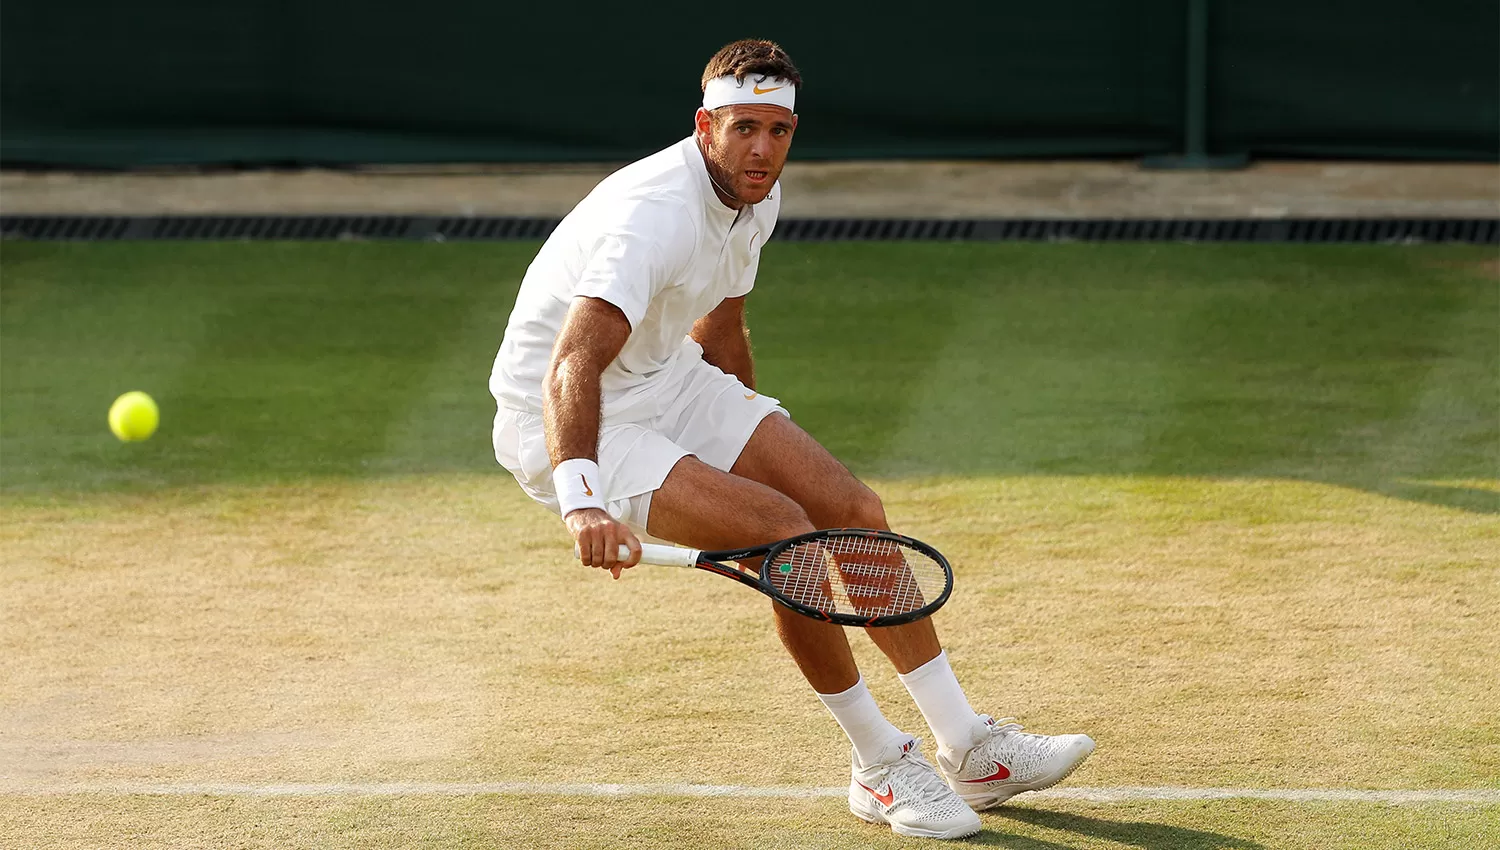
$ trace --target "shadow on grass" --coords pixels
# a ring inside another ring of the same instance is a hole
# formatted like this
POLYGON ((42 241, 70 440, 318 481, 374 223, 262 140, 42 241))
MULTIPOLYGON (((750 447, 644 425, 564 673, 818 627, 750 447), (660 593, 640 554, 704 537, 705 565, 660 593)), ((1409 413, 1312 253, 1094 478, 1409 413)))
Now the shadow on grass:
POLYGON ((1456 485, 1444 485, 1405 481, 1398 481, 1368 486, 1366 488, 1391 497, 1458 509, 1477 513, 1500 514, 1500 492, 1456 485))
MULTIPOLYGON (((1045 828, 1152 850, 1260 850, 1265 846, 1258 842, 1217 833, 1142 821, 1119 821, 1037 809, 1013 808, 998 812, 998 816, 1045 828)), ((974 839, 976 843, 1022 850, 1055 850, 1059 848, 1074 848, 1072 844, 994 832, 997 825, 992 819, 987 831, 974 839)))

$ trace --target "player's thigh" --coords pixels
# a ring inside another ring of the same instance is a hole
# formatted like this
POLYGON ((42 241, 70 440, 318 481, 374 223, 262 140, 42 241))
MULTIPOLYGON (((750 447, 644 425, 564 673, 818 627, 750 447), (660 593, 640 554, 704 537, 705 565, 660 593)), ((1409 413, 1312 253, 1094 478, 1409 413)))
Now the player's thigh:
POLYGON ((647 528, 650 536, 705 550, 718 550, 756 546, 813 530, 806 514, 794 500, 766 485, 715 468, 690 455, 682 458, 675 464, 663 483, 651 495, 647 528))
POLYGON ((765 485, 789 497, 804 509, 814 525, 819 528, 842 527, 887 528, 886 519, 879 497, 858 479, 810 434, 784 415, 768 415, 762 419, 732 467, 733 474, 765 485))
POLYGON ((801 506, 817 527, 885 527, 884 513, 878 498, 815 440, 792 421, 776 400, 744 387, 737 379, 704 362, 693 370, 671 408, 658 422, 664 432, 711 467, 727 470, 789 496, 801 506))

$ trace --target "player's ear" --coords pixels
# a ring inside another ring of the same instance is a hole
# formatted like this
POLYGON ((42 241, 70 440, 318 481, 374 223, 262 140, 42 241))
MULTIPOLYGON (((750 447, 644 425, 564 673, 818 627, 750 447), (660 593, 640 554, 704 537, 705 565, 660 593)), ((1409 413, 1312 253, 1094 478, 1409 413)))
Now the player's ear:
POLYGON ((702 143, 706 145, 710 142, 712 135, 712 115, 710 111, 701 107, 697 111, 695 117, 695 124, 696 134, 702 143))

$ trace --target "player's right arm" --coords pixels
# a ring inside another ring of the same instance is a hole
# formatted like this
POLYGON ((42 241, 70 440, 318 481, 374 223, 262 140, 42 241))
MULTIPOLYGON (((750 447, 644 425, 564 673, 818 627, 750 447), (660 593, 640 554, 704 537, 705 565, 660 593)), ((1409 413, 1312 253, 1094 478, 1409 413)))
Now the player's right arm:
MULTIPOLYGON (((570 459, 586 459, 596 463, 602 413, 601 379, 603 371, 620 354, 631 332, 631 323, 619 307, 600 298, 582 296, 574 297, 556 341, 543 383, 543 416, 549 455, 555 467, 570 459)), ((582 562, 609 570, 618 579, 622 569, 636 565, 641 553, 639 540, 625 524, 616 520, 600 507, 584 507, 566 513, 564 521, 579 547, 582 562), (622 543, 630 549, 630 556, 625 562, 617 562, 617 549, 622 543)), ((589 482, 585 479, 579 482, 591 496, 593 487, 604 487, 604 481, 589 482)))
POLYGON ((597 455, 602 416, 602 375, 624 348, 633 329, 642 322, 655 298, 674 281, 693 257, 697 244, 696 228, 677 197, 651 195, 620 200, 611 207, 594 211, 600 233, 590 246, 588 256, 570 289, 569 311, 559 331, 543 383, 543 415, 550 458, 554 465, 553 479, 566 524, 578 544, 583 563, 608 569, 618 578, 620 570, 639 562, 640 543, 629 527, 609 516, 602 506, 608 481, 587 482, 574 474, 582 470, 598 478, 597 455), (617 553, 620 544, 628 546, 629 558, 618 562, 617 553))

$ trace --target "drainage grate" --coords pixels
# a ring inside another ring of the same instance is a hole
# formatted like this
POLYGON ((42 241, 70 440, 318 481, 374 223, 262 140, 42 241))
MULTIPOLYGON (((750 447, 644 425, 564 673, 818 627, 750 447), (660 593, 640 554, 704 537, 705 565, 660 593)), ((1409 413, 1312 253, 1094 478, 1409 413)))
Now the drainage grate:
POLYGON ((509 241, 514 240, 541 240, 549 236, 559 223, 559 219, 541 218, 476 217, 471 218, 452 217, 437 219, 430 238, 465 240, 509 241))
MULTIPOLYGON (((785 241, 1073 241, 1377 243, 1452 242, 1489 245, 1500 244, 1500 218, 1146 219, 888 219, 820 218, 782 220, 773 238, 785 241)), ((555 218, 377 216, 0 216, 0 238, 52 241, 157 240, 383 240, 534 241, 546 238, 559 223, 555 218)))
POLYGON ((122 239, 133 224, 137 224, 139 220, 125 217, 15 216, 0 216, 0 238, 19 238, 43 241, 101 241, 122 239))
POLYGON ((165 240, 320 240, 353 239, 402 239, 413 221, 408 217, 364 216, 172 216, 156 219, 150 238, 165 240))
POLYGON ((971 219, 788 219, 779 222, 773 238, 788 241, 889 241, 893 240, 964 241, 971 239, 979 221, 971 219))

